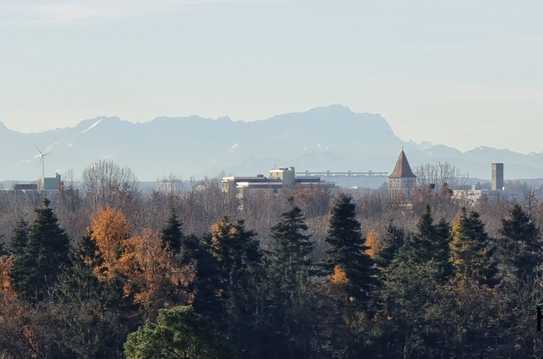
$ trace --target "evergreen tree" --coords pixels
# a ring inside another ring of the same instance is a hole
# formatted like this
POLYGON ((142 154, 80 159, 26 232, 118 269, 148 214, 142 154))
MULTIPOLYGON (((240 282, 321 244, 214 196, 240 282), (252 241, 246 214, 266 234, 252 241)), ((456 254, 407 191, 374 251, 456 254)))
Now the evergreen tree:
POLYGON ((368 248, 365 244, 365 239, 362 235, 361 225, 356 218, 355 207, 351 197, 345 195, 341 195, 336 202, 333 208, 329 231, 326 240, 330 247, 327 253, 326 269, 330 275, 336 271, 344 272, 346 277, 346 292, 348 297, 348 301, 352 303, 356 306, 364 306, 370 300, 372 292, 377 284, 376 273, 373 261, 365 252, 368 248))
POLYGON ((92 237, 92 232, 88 231, 90 232, 81 239, 75 249, 73 255, 73 262, 81 262, 86 265, 92 270, 98 267, 102 264, 102 259, 99 252, 96 242, 92 237))
POLYGON ((22 218, 17 224, 16 228, 15 228, 13 237, 11 241, 11 252, 14 258, 13 265, 11 272, 12 285, 16 291, 20 291, 24 290, 24 287, 32 269, 34 258, 26 254, 26 250, 28 243, 28 225, 22 218))
POLYGON ((305 223, 304 217, 300 208, 294 206, 291 210, 281 215, 281 221, 272 228, 272 236, 271 271, 273 276, 277 278, 277 284, 281 286, 285 293, 295 293, 300 280, 305 280, 310 271, 311 267, 311 259, 310 257, 312 250, 311 236, 307 234, 308 227, 305 223))
POLYGON ((452 272, 452 268, 450 262, 450 254, 449 245, 451 233, 449 224, 442 218, 438 224, 434 224, 431 209, 428 205, 425 212, 421 217, 417 225, 417 232, 412 235, 402 250, 402 257, 409 256, 412 261, 420 264, 424 264, 428 263, 435 266, 435 272, 438 280, 446 280, 452 272))
POLYGON ((308 228, 301 210, 294 205, 291 210, 282 214, 281 221, 272 228, 272 248, 269 267, 270 287, 270 304, 268 308, 270 331, 275 334, 274 351, 284 358, 293 358, 308 357, 311 338, 314 314, 312 310, 311 296, 308 289, 309 277, 312 270, 312 265, 310 256, 312 251, 312 245, 310 237, 307 233, 308 228))
POLYGON ((472 211, 468 214, 464 207, 461 215, 453 227, 453 232, 451 244, 451 259, 458 279, 469 280, 474 280, 480 284, 484 284, 492 287, 499 282, 497 277, 498 271, 495 256, 495 247, 492 243, 490 238, 485 230, 485 226, 477 212, 472 211))
POLYGON ((15 228, 13 237, 11 241, 11 252, 15 258, 21 258, 25 252, 25 249, 28 242, 28 224, 22 219, 17 222, 17 224, 15 228))
POLYGON ((503 243, 504 257, 509 265, 509 270, 512 271, 519 280, 526 280, 533 276, 537 267, 543 262, 543 243, 540 237, 540 232, 532 218, 521 209, 520 205, 515 205, 511 212, 510 218, 503 220, 503 227, 501 231, 503 238, 503 243))
POLYGON ((434 254, 433 259, 437 265, 438 277, 443 280, 450 278, 453 272, 453 268, 450 262, 450 252, 451 230, 451 226, 446 220, 442 218, 436 226, 436 240, 434 248, 434 254))
POLYGON ((221 333, 225 328, 225 304, 222 296, 223 286, 223 282, 218 262, 211 252, 211 236, 206 236, 200 239, 193 235, 184 238, 184 254, 185 262, 182 264, 189 264, 192 262, 195 268, 196 277, 192 284, 192 291, 194 296, 193 307, 195 312, 211 324, 211 328, 217 333, 221 333))
POLYGON ((129 359, 176 359, 180 358, 187 359, 219 359, 232 357, 224 349, 223 337, 217 337, 207 330, 208 324, 199 317, 190 306, 180 306, 169 309, 162 310, 159 315, 157 323, 149 323, 135 332, 129 335, 125 346, 125 357, 129 359))
POLYGON ((9 254, 9 253, 5 247, 5 245, 2 239, 4 237, 0 236, 0 257, 4 256, 9 254))
POLYGON ((184 236, 182 230, 182 224, 179 219, 174 209, 172 211, 165 228, 164 228, 162 232, 161 238, 165 246, 168 246, 174 254, 178 254, 182 248, 182 244, 184 236))
POLYGON ((401 228, 397 227, 391 222, 390 222, 387 227, 383 240, 383 244, 382 248, 376 255, 374 259, 377 266, 380 270, 387 268, 398 254, 405 241, 405 232, 401 228))
POLYGON ((211 250, 218 263, 222 285, 221 296, 225 304, 226 320, 227 326, 226 333, 231 343, 236 346, 240 356, 246 358, 258 357, 260 328, 257 324, 259 308, 258 292, 263 273, 262 268, 262 254, 259 247, 259 243, 254 232, 246 230, 243 221, 231 222, 226 216, 212 227, 211 250))
POLYGON ((133 315, 132 303, 123 294, 120 283, 113 281, 109 282, 99 281, 93 269, 101 260, 94 241, 89 234, 80 240, 73 252, 70 266, 60 275, 52 296, 54 303, 50 305, 52 311, 55 316, 54 322, 64 328, 64 335, 56 339, 56 351, 65 353, 65 357, 106 358, 121 356, 122 346, 129 331, 128 321, 124 318, 133 315))
POLYGON ((25 299, 31 301, 38 301, 43 300, 56 283, 59 275, 69 263, 70 258, 69 251, 69 241, 67 236, 64 231, 60 227, 57 219, 53 211, 49 206, 50 202, 46 199, 43 207, 35 210, 36 214, 36 218, 29 231, 27 243, 21 256, 16 254, 14 267, 16 268, 12 275, 13 283, 15 290, 25 299))
POLYGON ((417 232, 414 237, 413 246, 415 251, 414 256, 421 262, 427 262, 433 259, 435 254, 434 250, 438 239, 436 228, 434 225, 430 206, 427 206, 417 225, 417 232))

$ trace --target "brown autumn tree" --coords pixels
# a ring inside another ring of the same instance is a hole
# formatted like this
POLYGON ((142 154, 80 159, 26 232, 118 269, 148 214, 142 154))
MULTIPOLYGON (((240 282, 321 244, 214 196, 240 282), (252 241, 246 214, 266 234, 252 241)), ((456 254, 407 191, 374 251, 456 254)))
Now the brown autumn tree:
POLYGON ((12 302, 15 300, 16 296, 11 280, 11 270, 14 261, 13 257, 9 256, 2 256, 0 259, 0 303, 4 304, 12 302))
POLYGON ((379 236, 378 236, 377 232, 372 230, 367 233, 366 246, 369 248, 366 250, 366 254, 373 258, 381 251, 382 246, 379 240, 379 236))
POLYGON ((190 268, 179 265, 170 251, 164 247, 158 232, 146 229, 141 234, 137 234, 126 241, 123 253, 119 259, 117 269, 125 277, 124 291, 126 296, 133 297, 135 303, 143 306, 149 314, 154 315, 161 308, 186 302, 187 298, 183 290, 194 278, 193 272, 190 268))
POLYGON ((96 246, 101 256, 102 262, 95 269, 95 273, 99 279, 109 281, 116 277, 119 273, 119 260, 123 254, 130 234, 130 227, 124 214, 120 210, 107 207, 97 212, 92 219, 90 228, 91 238, 96 242, 96 246))

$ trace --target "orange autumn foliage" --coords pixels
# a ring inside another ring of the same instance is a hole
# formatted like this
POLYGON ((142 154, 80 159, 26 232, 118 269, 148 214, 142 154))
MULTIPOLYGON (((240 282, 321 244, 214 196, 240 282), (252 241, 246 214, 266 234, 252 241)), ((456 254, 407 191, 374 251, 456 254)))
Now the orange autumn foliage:
POLYGON ((369 231, 368 235, 367 233, 366 246, 369 248, 366 250, 366 254, 373 258, 374 257, 381 251, 381 245, 379 241, 379 237, 375 231, 369 231))
POLYGON ((13 265, 14 258, 9 256, 0 257, 0 300, 5 304, 11 302, 15 299, 16 295, 14 290, 12 286, 11 277, 11 269, 13 265))
POLYGON ((116 278, 122 279, 124 295, 133 299, 134 303, 139 304, 152 310, 157 310, 172 303, 188 301, 183 290, 193 280, 194 272, 189 266, 179 266, 172 254, 164 245, 158 232, 146 229, 142 233, 130 236, 131 228, 122 211, 110 208, 104 208, 93 217, 90 228, 91 237, 95 242, 101 258, 100 262, 94 269, 98 278, 103 281, 110 281, 116 278))
POLYGON ((103 261, 99 267, 95 268, 95 272, 98 277, 103 280, 110 280, 118 274, 117 264, 124 251, 124 247, 129 236, 130 231, 130 227, 125 216, 120 210, 109 208, 104 208, 96 213, 92 219, 90 229, 92 234, 92 238, 96 243, 97 248, 103 261))
POLYGON ((146 229, 140 234, 134 236, 127 240, 123 254, 119 259, 117 268, 126 280, 124 287, 125 295, 132 296, 137 304, 162 306, 169 300, 179 300, 180 289, 185 287, 192 281, 193 273, 189 268, 180 267, 170 252, 163 245, 158 232, 146 229))
POLYGON ((335 285, 342 286, 348 283, 348 280, 347 275, 343 269, 338 265, 334 266, 334 271, 332 275, 331 274, 330 282, 335 285))

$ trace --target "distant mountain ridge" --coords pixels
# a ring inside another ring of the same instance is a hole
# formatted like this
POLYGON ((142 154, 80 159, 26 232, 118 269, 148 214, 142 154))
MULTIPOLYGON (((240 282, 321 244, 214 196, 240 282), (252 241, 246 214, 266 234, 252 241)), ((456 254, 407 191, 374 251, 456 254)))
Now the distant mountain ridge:
POLYGON ((48 173, 72 171, 77 177, 92 161, 108 159, 133 169, 140 180, 152 180, 173 175, 183 178, 211 176, 222 174, 251 174, 262 173, 275 166, 295 166, 299 170, 356 170, 391 171, 402 144, 414 168, 421 164, 436 161, 447 161, 474 177, 486 178, 490 177, 490 161, 505 161, 507 177, 523 178, 543 177, 543 154, 525 154, 487 147, 481 147, 465 152, 446 146, 404 142, 397 136, 384 118, 378 114, 355 113, 345 106, 333 105, 313 109, 303 112, 278 115, 265 120, 246 122, 233 121, 228 118, 210 119, 197 116, 179 117, 159 117, 146 123, 134 123, 114 117, 102 117, 81 121, 77 126, 27 134, 11 130, 0 123, 0 179, 34 179, 40 175, 40 167, 35 146, 52 152, 47 162, 48 173))

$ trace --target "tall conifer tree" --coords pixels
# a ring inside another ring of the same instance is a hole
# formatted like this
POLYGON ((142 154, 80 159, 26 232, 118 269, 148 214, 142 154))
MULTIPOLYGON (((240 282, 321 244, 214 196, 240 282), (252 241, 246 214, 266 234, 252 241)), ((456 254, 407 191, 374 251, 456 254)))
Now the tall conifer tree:
POLYGON ((495 247, 485 229, 485 226, 477 212, 471 211, 469 214, 464 207, 461 215, 453 227, 453 232, 451 244, 451 257, 457 278, 465 280, 473 280, 483 285, 493 286, 499 282, 497 276, 498 272, 495 254, 495 247))
POLYGON ((14 257, 20 257, 24 254, 26 246, 28 242, 28 224, 22 219, 17 222, 17 224, 15 228, 13 237, 11 241, 11 251, 14 257))
POLYGON ((293 358, 308 357, 311 338, 311 330, 314 320, 311 299, 308 288, 309 280, 312 270, 311 253, 313 248, 303 213, 290 199, 291 209, 281 215, 281 220, 272 229, 272 248, 269 269, 270 287, 269 291, 271 302, 268 308, 270 331, 274 335, 275 351, 285 358, 293 358))
POLYGON ((232 222, 226 217, 213 225, 210 243, 212 252, 218 263, 222 284, 221 296, 224 302, 227 318, 227 328, 226 332, 232 344, 237 347, 242 357, 250 358, 255 356, 259 349, 258 337, 257 314, 259 310, 258 292, 262 277, 262 254, 255 233, 246 229, 243 221, 232 222))
POLYGON ((164 244, 167 245, 174 254, 178 254, 181 250, 182 246, 182 242, 184 237, 182 229, 182 224, 177 215, 173 208, 167 223, 161 234, 161 238, 164 244))
POLYGON ((383 241, 383 245, 381 249, 376 255, 374 259, 379 269, 382 270, 386 268, 391 264, 393 260, 398 254, 401 248, 404 244, 406 235, 404 230, 396 226, 392 222, 387 226, 383 241))
POLYGON ((300 208, 293 206, 291 210, 281 215, 281 221, 272 228, 272 247, 271 257, 272 275, 277 278, 277 284, 281 285, 287 293, 295 291, 299 281, 305 279, 301 277, 307 277, 311 268, 311 257, 312 248, 311 237, 307 232, 308 228, 305 222, 304 216, 300 208))
POLYGON ((63 229, 59 226, 58 221, 53 211, 49 206, 50 202, 46 199, 42 208, 35 209, 36 218, 29 231, 27 243, 22 254, 15 257, 15 267, 18 269, 12 273, 13 284, 17 292, 24 298, 30 301, 38 301, 43 300, 56 284, 58 276, 70 262, 69 249, 69 240, 63 229))
POLYGON ((352 198, 346 195, 341 195, 336 202, 333 208, 331 221, 326 240, 330 247, 327 254, 327 265, 328 274, 332 274, 335 270, 344 272, 346 276, 346 290, 349 302, 357 306, 363 306, 367 304, 377 283, 375 270, 373 261, 366 253, 368 248, 365 244, 365 239, 362 234, 361 225, 356 218, 355 205, 352 201, 352 198))
POLYGON ((503 238, 503 243, 504 257, 509 265, 509 270, 512 271, 519 280, 523 280, 528 279, 535 274, 535 269, 543 263, 543 243, 540 237, 540 232, 532 218, 522 210, 521 206, 515 205, 511 212, 510 218, 504 219, 501 234, 503 238))

